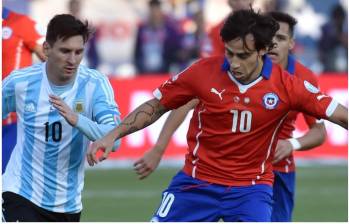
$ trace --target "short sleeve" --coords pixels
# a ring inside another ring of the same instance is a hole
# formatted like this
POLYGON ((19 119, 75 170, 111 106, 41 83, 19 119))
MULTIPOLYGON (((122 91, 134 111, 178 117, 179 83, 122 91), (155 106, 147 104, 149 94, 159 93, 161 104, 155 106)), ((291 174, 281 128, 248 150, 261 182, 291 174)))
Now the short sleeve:
POLYGON ((297 77, 294 77, 284 73, 283 78, 284 85, 286 89, 291 109, 293 110, 300 111, 317 118, 324 118, 326 119, 332 115, 338 104, 332 97, 328 96, 323 93, 315 86, 305 79, 304 80, 297 77))
POLYGON ((195 82, 197 82, 198 67, 198 61, 191 66, 186 69, 180 73, 172 77, 163 83, 161 86, 154 90, 153 94, 160 102, 164 106, 168 109, 175 109, 185 104, 195 97, 195 82))

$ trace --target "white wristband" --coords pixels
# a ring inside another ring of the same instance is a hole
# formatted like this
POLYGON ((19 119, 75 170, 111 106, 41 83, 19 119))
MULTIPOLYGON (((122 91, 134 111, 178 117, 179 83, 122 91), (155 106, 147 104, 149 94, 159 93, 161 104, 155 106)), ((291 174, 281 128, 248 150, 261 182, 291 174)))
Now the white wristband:
POLYGON ((291 144, 294 151, 301 149, 301 145, 299 141, 295 138, 289 138, 291 139, 287 139, 291 144))

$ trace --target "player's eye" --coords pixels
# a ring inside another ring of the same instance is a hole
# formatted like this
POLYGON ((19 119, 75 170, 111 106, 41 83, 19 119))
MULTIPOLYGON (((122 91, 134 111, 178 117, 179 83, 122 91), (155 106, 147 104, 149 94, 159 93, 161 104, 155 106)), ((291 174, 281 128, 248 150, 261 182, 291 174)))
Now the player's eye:
POLYGON ((81 55, 83 52, 83 50, 80 50, 76 51, 76 53, 77 55, 81 55))
POLYGON ((252 53, 244 53, 240 54, 237 54, 237 55, 240 59, 244 59, 248 58, 251 54, 252 53))
POLYGON ((70 50, 68 49, 60 49, 60 52, 65 54, 70 52, 70 50))

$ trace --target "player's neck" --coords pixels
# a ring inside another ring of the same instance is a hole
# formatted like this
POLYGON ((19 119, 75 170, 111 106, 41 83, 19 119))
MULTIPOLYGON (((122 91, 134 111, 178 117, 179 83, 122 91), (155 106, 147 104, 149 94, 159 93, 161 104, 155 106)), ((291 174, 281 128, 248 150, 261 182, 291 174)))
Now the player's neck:
POLYGON ((252 82, 257 79, 260 75, 262 71, 263 65, 263 60, 261 59, 257 59, 257 62, 255 67, 251 72, 249 77, 251 77, 242 84, 248 84, 252 82))
POLYGON ((288 61, 288 57, 284 57, 286 58, 280 62, 280 66, 285 70, 287 69, 288 61))

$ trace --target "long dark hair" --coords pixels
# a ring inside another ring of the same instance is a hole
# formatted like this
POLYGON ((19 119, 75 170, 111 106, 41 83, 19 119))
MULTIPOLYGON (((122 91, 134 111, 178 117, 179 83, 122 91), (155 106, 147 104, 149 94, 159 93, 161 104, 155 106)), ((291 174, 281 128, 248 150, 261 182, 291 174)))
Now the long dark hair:
POLYGON ((248 49, 246 43, 245 38, 248 34, 252 34, 254 38, 255 43, 255 47, 257 51, 264 49, 268 50, 273 47, 273 43, 272 39, 279 28, 279 24, 271 17, 268 15, 263 15, 259 13, 254 11, 252 8, 248 10, 240 10, 235 12, 227 18, 221 30, 220 34, 223 42, 228 42, 234 39, 239 38, 243 40, 244 47, 248 49))

